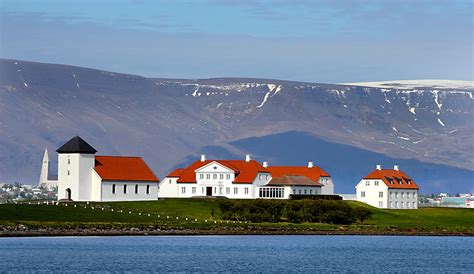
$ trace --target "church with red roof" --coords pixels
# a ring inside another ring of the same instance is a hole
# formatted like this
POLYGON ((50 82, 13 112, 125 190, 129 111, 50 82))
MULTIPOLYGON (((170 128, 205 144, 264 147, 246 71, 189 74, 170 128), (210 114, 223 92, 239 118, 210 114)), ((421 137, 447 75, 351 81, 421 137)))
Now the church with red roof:
POLYGON ((141 157, 121 156, 103 156, 95 155, 97 151, 79 136, 75 136, 57 150, 58 156, 58 200, 87 201, 127 201, 158 200, 158 186, 159 180, 141 157))
POLYGON ((185 198, 205 196, 210 197, 224 197, 238 199, 255 199, 259 198, 270 199, 288 199, 291 194, 307 195, 326 194, 333 194, 334 188, 330 175, 325 171, 309 162, 307 166, 269 166, 267 162, 261 164, 253 159, 248 154, 243 160, 208 160, 205 155, 187 167, 175 169, 159 183, 159 198, 185 198))
POLYGON ((400 169, 399 165, 395 165, 392 169, 382 169, 382 165, 377 165, 375 169, 362 179, 356 186, 356 198, 357 200, 378 208, 395 209, 418 209, 418 192, 419 188, 413 179, 400 169))

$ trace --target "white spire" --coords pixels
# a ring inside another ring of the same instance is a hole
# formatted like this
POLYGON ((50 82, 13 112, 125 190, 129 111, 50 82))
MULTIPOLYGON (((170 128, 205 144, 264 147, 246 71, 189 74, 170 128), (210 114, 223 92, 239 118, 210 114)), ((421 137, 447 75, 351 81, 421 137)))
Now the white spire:
POLYGON ((41 186, 45 186, 47 179, 48 181, 49 163, 49 157, 47 148, 46 147, 44 154, 42 162, 41 173, 40 172, 39 185, 41 186))

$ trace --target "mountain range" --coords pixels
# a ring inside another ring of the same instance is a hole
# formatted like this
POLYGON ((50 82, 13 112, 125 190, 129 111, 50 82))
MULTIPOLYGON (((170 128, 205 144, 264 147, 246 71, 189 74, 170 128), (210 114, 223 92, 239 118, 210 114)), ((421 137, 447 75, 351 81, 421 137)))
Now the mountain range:
POLYGON ((474 159, 473 155, 474 117, 473 83, 466 81, 402 81, 338 84, 311 83, 268 79, 237 78, 181 79, 146 78, 139 76, 71 66, 2 59, 0 63, 0 182, 37 183, 44 149, 49 148, 51 160, 55 149, 75 135, 79 135, 97 149, 99 155, 137 155, 143 157, 161 179, 175 167, 194 161, 203 152, 210 158, 244 158, 246 153, 261 161, 269 161, 271 165, 306 165, 306 161, 312 161, 333 175, 338 193, 352 193, 356 183, 379 163, 388 168, 397 163, 420 185, 422 193, 447 192, 474 192, 474 159))

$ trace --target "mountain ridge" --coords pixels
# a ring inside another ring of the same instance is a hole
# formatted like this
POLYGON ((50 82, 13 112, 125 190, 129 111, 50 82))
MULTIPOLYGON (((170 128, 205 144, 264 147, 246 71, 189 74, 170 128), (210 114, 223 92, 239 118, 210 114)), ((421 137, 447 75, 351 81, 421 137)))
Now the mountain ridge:
MULTIPOLYGON (((474 170, 474 161, 470 155, 474 130, 471 120, 473 116, 472 89, 427 89, 403 91, 392 89, 252 78, 174 79, 151 78, 71 66, 9 60, 0 60, 0 153, 0 164, 0 180, 36 181, 42 151, 46 146, 52 151, 75 134, 79 134, 101 153, 141 155, 161 177, 174 166, 207 146, 229 147, 230 143, 243 139, 296 131, 304 132, 334 143, 344 144, 401 159, 415 159, 425 162, 474 170)), ((245 152, 234 147, 234 152, 245 152)))

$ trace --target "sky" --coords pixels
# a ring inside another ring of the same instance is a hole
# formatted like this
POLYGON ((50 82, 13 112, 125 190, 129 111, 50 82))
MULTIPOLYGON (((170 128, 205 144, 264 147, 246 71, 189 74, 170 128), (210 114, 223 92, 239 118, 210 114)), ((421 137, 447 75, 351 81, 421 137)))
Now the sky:
POLYGON ((474 80, 473 72, 474 8, 473 1, 441 0, 434 1, 418 0, 362 0, 358 1, 338 0, 305 1, 301 0, 250 1, 214 0, 175 1, 151 0, 0 0, 0 58, 66 64, 152 77, 175 78, 248 77, 334 83, 414 79, 474 80))

